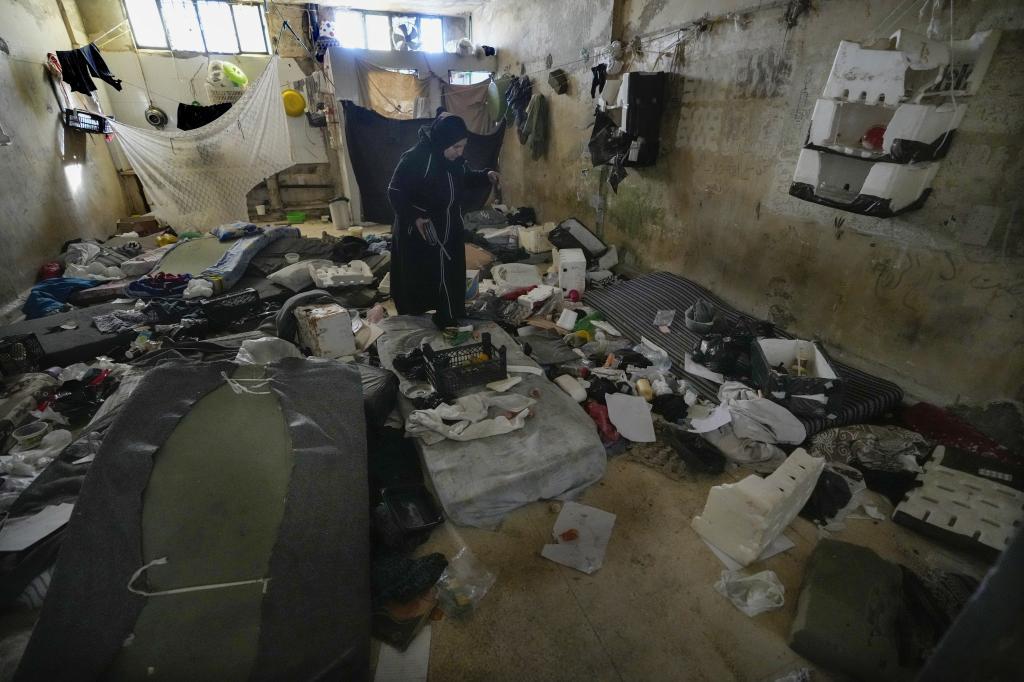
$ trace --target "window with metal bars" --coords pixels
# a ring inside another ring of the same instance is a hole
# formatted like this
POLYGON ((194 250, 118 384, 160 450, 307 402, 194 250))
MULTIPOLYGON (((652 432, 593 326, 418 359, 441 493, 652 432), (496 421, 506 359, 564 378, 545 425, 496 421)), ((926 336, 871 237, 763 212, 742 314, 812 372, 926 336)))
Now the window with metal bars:
POLYGON ((123 0, 136 44, 139 48, 222 54, 269 53, 269 44, 265 17, 260 5, 229 2, 223 0, 123 0))

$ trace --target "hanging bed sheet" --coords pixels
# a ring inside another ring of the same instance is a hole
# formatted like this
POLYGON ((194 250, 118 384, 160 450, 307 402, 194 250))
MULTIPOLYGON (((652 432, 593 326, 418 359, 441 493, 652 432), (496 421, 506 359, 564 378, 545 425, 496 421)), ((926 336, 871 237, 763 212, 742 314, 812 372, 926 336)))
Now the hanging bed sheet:
MULTIPOLYGON (((416 444, 436 494, 449 519, 459 524, 480 527, 494 527, 510 512, 536 500, 570 497, 599 480, 605 473, 606 455, 592 420, 573 399, 545 377, 527 373, 509 373, 524 380, 507 392, 527 396, 535 389, 539 393, 533 416, 527 418, 523 428, 505 434, 467 441, 444 440, 427 446, 417 437, 416 444)), ((393 357, 418 347, 426 340, 434 349, 449 347, 428 317, 395 316, 381 323, 384 333, 377 343, 382 365, 393 370, 393 357)), ((494 346, 506 346, 508 365, 539 368, 499 326, 488 323, 478 326, 478 331, 490 333, 494 346)), ((399 411, 405 419, 415 409, 409 399, 400 397, 399 411)), ((406 395, 417 386, 399 375, 402 383, 402 395, 406 395)))
POLYGON ((268 680, 362 679, 368 674, 370 605, 369 534, 365 433, 359 372, 336 361, 289 358, 265 367, 239 367, 230 362, 170 362, 149 370, 110 427, 85 480, 67 530, 45 602, 15 677, 19 680, 168 679, 268 680))
MULTIPOLYGON (((403 153, 417 144, 419 128, 432 124, 433 118, 397 120, 386 117, 348 101, 343 102, 348 150, 352 166, 359 188, 364 220, 391 225, 394 217, 387 195, 387 188, 399 159, 403 153)), ((497 168, 499 155, 504 136, 504 125, 489 135, 469 134, 465 157, 472 169, 497 168)), ((463 208, 466 212, 483 208, 491 190, 489 186, 476 190, 466 190, 463 208)))
MULTIPOLYGON (((672 273, 658 272, 585 293, 584 301, 596 308, 627 337, 637 342, 644 336, 664 349, 673 360, 673 370, 693 385, 703 398, 718 403, 718 383, 683 372, 686 354, 692 351, 701 337, 682 325, 683 312, 702 298, 717 308, 719 314, 731 322, 746 316, 698 284, 672 273), (657 310, 676 309, 677 316, 669 334, 661 334, 652 323, 657 310)), ((861 422, 880 415, 900 404, 904 392, 895 384, 839 363, 832 363, 845 382, 844 403, 835 419, 820 417, 798 417, 806 429, 808 437, 827 428, 861 422)), ((794 338, 781 330, 776 330, 780 338, 794 338)))
POLYGON ((256 185, 271 175, 286 169, 293 164, 285 113, 281 103, 278 70, 279 57, 274 55, 268 63, 263 73, 228 111, 211 123, 190 131, 169 131, 140 129, 111 120, 116 135, 127 157, 140 179, 154 214, 178 230, 208 230, 218 225, 249 218, 245 195, 256 185))

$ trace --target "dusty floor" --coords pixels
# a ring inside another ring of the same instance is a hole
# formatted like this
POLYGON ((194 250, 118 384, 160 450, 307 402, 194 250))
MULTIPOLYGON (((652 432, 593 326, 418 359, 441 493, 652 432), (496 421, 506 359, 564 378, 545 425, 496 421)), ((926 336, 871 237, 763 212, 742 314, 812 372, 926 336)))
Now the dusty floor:
MULTIPOLYGON (((752 619, 737 610, 711 587, 724 568, 690 528, 690 519, 703 508, 709 486, 742 478, 741 470, 713 477, 669 476, 636 460, 636 452, 611 459, 604 480, 587 490, 579 501, 618 515, 603 568, 591 577, 539 557, 557 514, 557 503, 535 503, 510 515, 496 532, 447 525, 436 532, 423 551, 444 551, 449 557, 464 543, 498 576, 495 585, 468 622, 445 620, 433 624, 429 680, 710 680, 770 680, 803 666, 815 669, 815 680, 841 679, 822 672, 787 648, 788 629, 794 617, 804 565, 818 538, 818 528, 799 518, 786 531, 797 547, 747 568, 749 574, 767 568, 775 571, 786 588, 786 606, 752 619)), ((979 574, 981 568, 890 522, 852 519, 832 537, 873 548, 883 557, 919 570, 929 565, 979 574)))

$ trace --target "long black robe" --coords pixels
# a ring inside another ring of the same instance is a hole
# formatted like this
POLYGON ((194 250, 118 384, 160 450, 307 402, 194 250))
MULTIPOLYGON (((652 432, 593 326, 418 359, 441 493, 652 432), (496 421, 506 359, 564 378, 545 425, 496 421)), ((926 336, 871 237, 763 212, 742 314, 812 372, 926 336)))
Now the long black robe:
POLYGON ((419 131, 420 142, 401 156, 388 188, 388 197, 395 214, 393 230, 390 290, 399 314, 420 314, 432 310, 437 310, 435 320, 440 324, 452 324, 465 315, 465 262, 462 205, 465 189, 488 185, 488 170, 472 171, 464 159, 449 161, 431 144, 429 128, 425 127, 419 131), (436 244, 424 239, 415 225, 416 218, 429 218, 436 233, 436 244))

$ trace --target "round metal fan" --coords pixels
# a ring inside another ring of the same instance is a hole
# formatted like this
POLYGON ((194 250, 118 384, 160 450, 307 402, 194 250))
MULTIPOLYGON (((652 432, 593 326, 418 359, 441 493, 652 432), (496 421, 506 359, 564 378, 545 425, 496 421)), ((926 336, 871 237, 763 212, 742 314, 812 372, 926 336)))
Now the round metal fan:
POLYGON ((394 48, 399 51, 414 51, 420 49, 421 42, 418 29, 414 19, 409 19, 401 22, 396 25, 393 31, 392 40, 394 48))
POLYGON ((152 104, 146 109, 144 114, 147 122, 155 128, 163 128, 169 121, 168 115, 161 109, 152 104))

